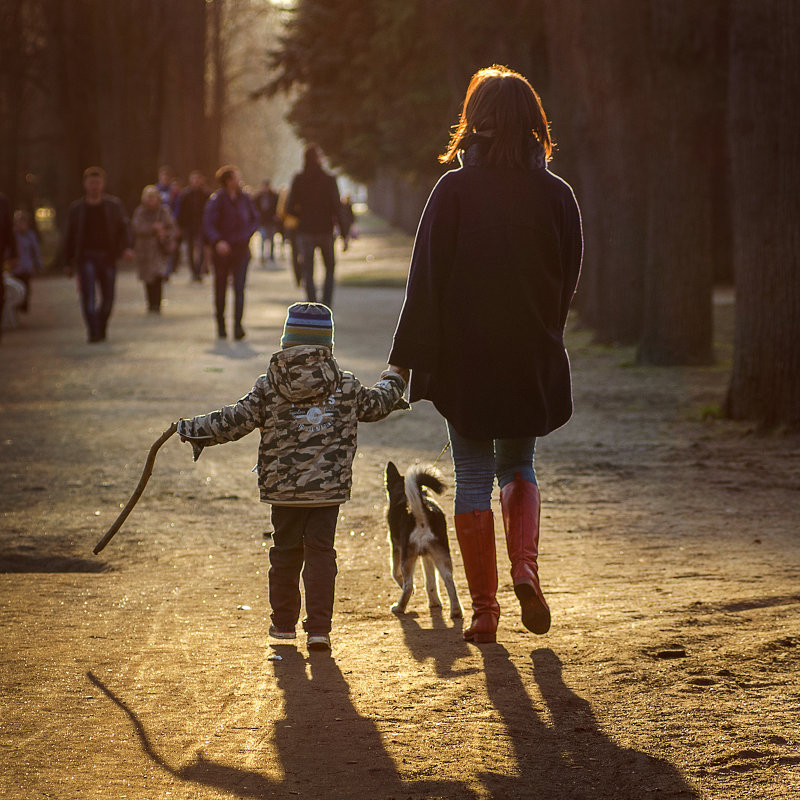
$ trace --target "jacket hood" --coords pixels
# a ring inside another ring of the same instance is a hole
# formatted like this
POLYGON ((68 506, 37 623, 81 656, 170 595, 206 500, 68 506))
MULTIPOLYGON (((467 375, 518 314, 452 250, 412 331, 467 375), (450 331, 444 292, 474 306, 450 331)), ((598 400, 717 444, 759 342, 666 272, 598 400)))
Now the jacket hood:
POLYGON ((270 384, 275 391, 290 402, 305 402, 332 394, 341 385, 342 373, 329 348, 316 346, 298 346, 275 352, 270 361, 267 371, 270 384))

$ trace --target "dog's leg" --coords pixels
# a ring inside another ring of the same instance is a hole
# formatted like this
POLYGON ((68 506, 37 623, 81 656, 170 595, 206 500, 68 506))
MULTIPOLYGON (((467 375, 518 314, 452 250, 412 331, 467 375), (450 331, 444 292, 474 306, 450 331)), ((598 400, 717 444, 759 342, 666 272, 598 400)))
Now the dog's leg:
POLYGON ((438 591, 435 565, 431 554, 427 553, 422 556, 425 576, 426 588, 428 596, 430 608, 441 608, 441 602, 438 591))
POLYGON ((434 554, 436 566, 442 576, 449 598, 451 614, 450 615, 452 619, 457 619, 463 616, 462 608, 457 593, 453 576, 452 563, 450 555, 445 550, 434 554))
POLYGON ((399 545, 394 542, 391 542, 391 567, 392 575, 398 586, 403 587, 403 578, 401 568, 402 557, 399 545))
POLYGON ((399 600, 393 605, 391 610, 397 614, 405 613, 407 605, 414 590, 414 573, 416 562, 416 555, 408 556, 402 561, 402 582, 400 583, 402 590, 399 600))

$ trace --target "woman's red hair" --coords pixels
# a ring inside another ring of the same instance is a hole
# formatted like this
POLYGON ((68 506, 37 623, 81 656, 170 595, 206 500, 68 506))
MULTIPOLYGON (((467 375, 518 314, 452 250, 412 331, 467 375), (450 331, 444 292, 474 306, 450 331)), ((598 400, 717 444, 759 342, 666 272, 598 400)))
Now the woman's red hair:
POLYGON ((505 66, 495 65, 478 71, 471 77, 458 123, 454 127, 448 147, 439 158, 440 163, 450 163, 455 160, 459 151, 464 149, 465 140, 473 133, 485 135, 488 145, 485 160, 487 164, 496 166, 523 167, 529 163, 531 135, 535 137, 543 147, 546 161, 550 160, 553 147, 547 118, 538 95, 526 78, 505 66))

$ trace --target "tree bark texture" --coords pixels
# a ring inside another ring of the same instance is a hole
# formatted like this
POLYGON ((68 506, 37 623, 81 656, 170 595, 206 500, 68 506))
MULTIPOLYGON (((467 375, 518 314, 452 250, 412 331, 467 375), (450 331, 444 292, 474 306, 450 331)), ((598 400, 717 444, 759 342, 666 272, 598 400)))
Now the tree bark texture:
POLYGON ((14 140, 6 141, 0 124, 0 143, 9 174, 2 179, 21 185, 29 171, 43 178, 43 199, 52 202, 61 218, 69 202, 81 193, 81 175, 86 166, 98 164, 108 172, 108 191, 121 197, 130 210, 137 203, 144 184, 155 181, 158 164, 170 161, 182 176, 192 168, 207 167, 202 156, 207 129, 204 109, 206 4, 204 0, 127 0, 118 3, 91 0, 11 0, 0 5, 0 21, 6 21, 17 8, 15 33, 9 35, 0 55, 0 105, 4 106, 7 85, 17 94, 9 99, 11 111, 1 117, 14 126, 14 140), (28 106, 36 110, 36 118, 22 113, 28 106))
POLYGON ((736 314, 734 363, 727 399, 727 413, 735 419, 753 419, 767 427, 782 425, 800 428, 800 188, 800 23, 800 5, 782 0, 760 0, 759 4, 738 1, 733 3, 731 50, 730 113, 734 199, 736 314))
POLYGON ((644 284, 643 327, 638 352, 639 363, 655 365, 701 365, 713 362, 712 294, 714 265, 713 244, 712 182, 713 134, 720 109, 714 101, 715 71, 722 56, 715 48, 723 3, 719 0, 697 3, 692 0, 664 0, 646 5, 650 16, 647 32, 648 55, 647 84, 649 100, 646 111, 649 118, 647 142, 647 258, 644 284))
POLYGON ((559 145, 555 160, 555 170, 574 183, 583 214, 585 245, 584 270, 576 303, 582 321, 594 329, 596 341, 630 343, 637 341, 641 330, 642 283, 645 259, 646 177, 642 110, 645 99, 642 67, 646 59, 643 33, 646 21, 644 5, 636 0, 610 0, 601 4, 586 0, 570 3, 546 0, 545 5, 555 135, 559 145))

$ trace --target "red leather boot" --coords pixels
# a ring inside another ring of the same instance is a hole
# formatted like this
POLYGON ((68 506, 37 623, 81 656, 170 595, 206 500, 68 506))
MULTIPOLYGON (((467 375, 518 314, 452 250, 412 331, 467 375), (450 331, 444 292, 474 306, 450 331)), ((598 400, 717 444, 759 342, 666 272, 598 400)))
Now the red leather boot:
POLYGON ((496 599, 498 584, 493 514, 492 510, 476 511, 455 515, 455 526, 473 606, 473 616, 472 623, 463 633, 464 640, 479 643, 495 642, 500 609, 496 599))
POLYGON ((514 480, 501 489, 501 504, 508 551, 511 562, 511 573, 515 592, 520 603, 523 625, 533 633, 544 634, 549 630, 551 622, 550 611, 539 585, 537 557, 538 552, 540 509, 540 494, 537 484, 521 479, 518 474, 514 480))

